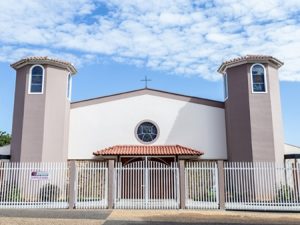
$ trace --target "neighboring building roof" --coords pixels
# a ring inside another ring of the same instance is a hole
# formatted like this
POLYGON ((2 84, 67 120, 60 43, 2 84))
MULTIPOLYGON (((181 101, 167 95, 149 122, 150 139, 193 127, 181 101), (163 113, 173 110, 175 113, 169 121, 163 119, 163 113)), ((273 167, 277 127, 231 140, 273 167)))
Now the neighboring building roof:
POLYGON ((285 144, 284 148, 285 150, 285 155, 292 154, 300 154, 300 147, 298 146, 291 145, 289 144, 285 144))
POLYGON ((10 145, 6 145, 1 147, 0 148, 0 159, 10 159, 11 155, 10 157, 10 145))
POLYGON ((99 150, 93 153, 95 156, 122 155, 200 155, 204 154, 203 152, 199 151, 189 148, 178 145, 161 145, 157 146, 153 145, 119 145, 111 147, 101 150, 99 150))
POLYGON ((213 107, 224 108, 224 102, 212 100, 201 98, 184 95, 168 92, 154 89, 144 88, 145 89, 140 89, 132 91, 125 92, 111 95, 100 97, 90 99, 74 102, 71 103, 71 108, 75 108, 85 106, 101 103, 117 100, 148 94, 151 95, 162 97, 189 102, 199 104, 211 106, 213 107))
POLYGON ((10 155, 10 153, 11 145, 9 144, 10 145, 1 146, 0 149, 0 155, 10 155))
POLYGON ((17 69, 29 64, 48 64, 64 68, 70 71, 72 73, 70 74, 75 74, 77 71, 73 64, 70 63, 62 60, 51 58, 50 58, 46 56, 36 56, 34 57, 30 57, 24 58, 12 64, 11 65, 12 68, 17 69))
POLYGON ((256 62, 265 63, 269 63, 273 65, 277 68, 281 67, 284 63, 281 61, 271 56, 263 55, 245 55, 247 56, 243 56, 226 61, 222 63, 218 70, 219 73, 224 74, 226 74, 225 73, 227 69, 228 68, 248 63, 258 63, 256 62))

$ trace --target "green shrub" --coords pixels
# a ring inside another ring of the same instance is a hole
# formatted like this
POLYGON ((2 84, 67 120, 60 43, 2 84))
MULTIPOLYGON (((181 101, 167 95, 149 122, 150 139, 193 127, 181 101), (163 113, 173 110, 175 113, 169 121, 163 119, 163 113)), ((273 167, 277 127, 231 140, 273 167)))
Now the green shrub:
POLYGON ((40 201, 47 202, 53 202, 58 201, 60 194, 60 190, 58 186, 53 184, 47 183, 49 184, 44 185, 40 190, 40 194, 39 197, 40 201))
POLYGON ((9 184, 8 186, 8 182, 6 182, 2 187, 0 191, 0 201, 15 202, 17 202, 21 200, 21 196, 19 188, 16 186, 14 184, 12 188, 9 184))
POLYGON ((208 197, 209 201, 216 201, 216 192, 213 188, 209 190, 208 193, 208 197))
POLYGON ((281 184, 279 188, 277 189, 276 196, 276 200, 279 202, 283 202, 283 203, 287 202, 291 202, 295 199, 293 199, 294 193, 293 189, 290 186, 281 184))

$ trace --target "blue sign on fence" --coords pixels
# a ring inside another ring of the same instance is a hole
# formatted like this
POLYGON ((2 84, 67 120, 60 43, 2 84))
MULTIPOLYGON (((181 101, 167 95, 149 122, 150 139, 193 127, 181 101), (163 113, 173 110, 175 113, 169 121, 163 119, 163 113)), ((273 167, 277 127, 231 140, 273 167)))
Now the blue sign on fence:
POLYGON ((46 171, 32 171, 31 174, 31 179, 34 180, 47 180, 49 177, 49 173, 46 171))

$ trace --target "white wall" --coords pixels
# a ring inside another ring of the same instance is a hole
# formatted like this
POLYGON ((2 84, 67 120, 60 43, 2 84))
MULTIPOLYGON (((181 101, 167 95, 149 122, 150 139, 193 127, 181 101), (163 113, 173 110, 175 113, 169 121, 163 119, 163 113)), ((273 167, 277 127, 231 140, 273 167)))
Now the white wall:
POLYGON ((203 159, 227 159, 224 109, 197 104, 184 101, 149 95, 138 96, 86 106, 71 109, 70 117, 69 144, 69 159, 88 159, 93 158, 92 152, 116 145, 142 145, 137 140, 134 133, 136 125, 141 121, 147 119, 154 121, 159 126, 160 134, 158 140, 152 145, 173 145, 178 144, 184 146, 193 148, 204 152, 203 159))

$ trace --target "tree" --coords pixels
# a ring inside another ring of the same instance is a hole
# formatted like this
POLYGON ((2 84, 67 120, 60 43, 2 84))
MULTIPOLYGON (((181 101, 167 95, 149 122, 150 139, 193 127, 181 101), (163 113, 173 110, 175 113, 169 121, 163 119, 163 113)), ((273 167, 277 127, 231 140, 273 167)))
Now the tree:
POLYGON ((2 131, 0 131, 0 147, 3 146, 10 144, 11 140, 11 136, 7 133, 2 131))

